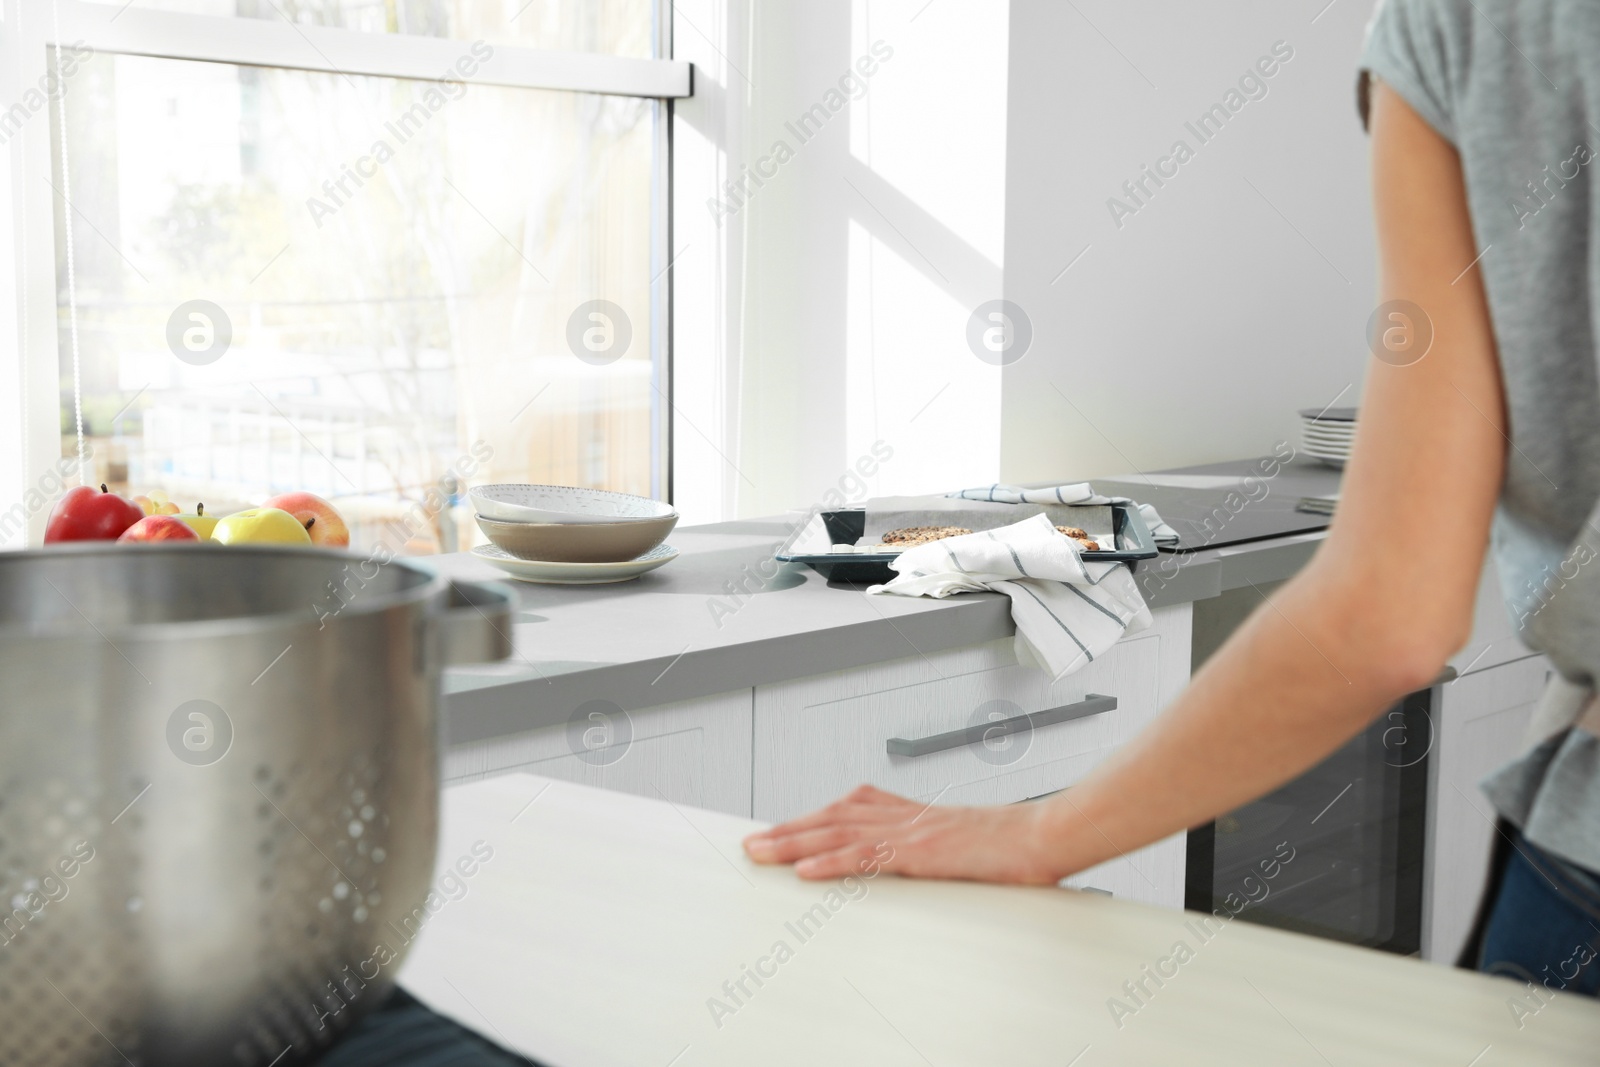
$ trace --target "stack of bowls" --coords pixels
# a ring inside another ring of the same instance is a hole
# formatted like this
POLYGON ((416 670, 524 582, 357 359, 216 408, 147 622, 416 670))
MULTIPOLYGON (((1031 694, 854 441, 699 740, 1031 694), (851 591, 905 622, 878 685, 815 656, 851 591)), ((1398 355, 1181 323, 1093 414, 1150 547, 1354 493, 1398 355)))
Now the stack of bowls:
POLYGON ((475 508, 477 524, 492 543, 473 552, 517 579, 562 584, 590 584, 627 580, 670 561, 677 553, 663 542, 679 519, 673 506, 648 498, 599 489, 518 483, 502 483, 471 488, 468 494, 475 508))

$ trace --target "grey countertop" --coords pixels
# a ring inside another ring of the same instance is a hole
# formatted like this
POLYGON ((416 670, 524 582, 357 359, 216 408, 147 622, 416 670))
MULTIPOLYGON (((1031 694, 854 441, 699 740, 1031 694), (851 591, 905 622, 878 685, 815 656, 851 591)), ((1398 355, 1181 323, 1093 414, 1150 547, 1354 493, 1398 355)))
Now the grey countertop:
MULTIPOLYGON (((629 711, 1004 638, 1013 634, 1006 597, 998 594, 961 595, 944 600, 866 596, 858 590, 830 584, 802 564, 778 564, 770 557, 788 543, 805 514, 678 528, 669 539, 680 558, 633 581, 613 585, 566 587, 510 582, 518 597, 511 658, 501 664, 453 669, 445 678, 445 739, 448 744, 467 743, 563 722, 580 703, 601 698, 629 711)), ((1135 573, 1152 608, 1204 599, 1234 588, 1287 578, 1308 561, 1325 534, 1317 532, 1187 553, 1141 564, 1135 573)), ((1300 495, 1337 492, 1337 473, 1296 463, 1284 467, 1273 483, 1273 493, 1300 495)), ((455 578, 502 579, 501 572, 465 552, 435 558, 434 568, 455 578)), ((1192 474, 1233 469, 1218 465, 1180 473, 1192 474)))

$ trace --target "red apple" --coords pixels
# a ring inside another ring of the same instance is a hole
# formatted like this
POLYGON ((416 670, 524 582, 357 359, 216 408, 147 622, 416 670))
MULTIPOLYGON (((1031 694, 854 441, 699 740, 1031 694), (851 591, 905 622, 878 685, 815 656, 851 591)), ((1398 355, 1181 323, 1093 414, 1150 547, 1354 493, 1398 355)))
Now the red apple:
POLYGON ((261 507, 281 510, 290 513, 305 527, 313 545, 327 547, 347 547, 350 542, 349 530, 344 520, 328 501, 308 492, 291 492, 276 496, 264 502, 261 507))
POLYGON ((140 506, 110 492, 103 483, 98 492, 89 486, 80 486, 69 489, 55 505, 47 523, 44 539, 45 544, 90 540, 114 540, 145 516, 140 506))
POLYGON ((198 542, 200 539, 196 531, 178 516, 169 514, 157 514, 143 517, 131 526, 116 539, 120 542, 142 542, 179 541, 198 542))

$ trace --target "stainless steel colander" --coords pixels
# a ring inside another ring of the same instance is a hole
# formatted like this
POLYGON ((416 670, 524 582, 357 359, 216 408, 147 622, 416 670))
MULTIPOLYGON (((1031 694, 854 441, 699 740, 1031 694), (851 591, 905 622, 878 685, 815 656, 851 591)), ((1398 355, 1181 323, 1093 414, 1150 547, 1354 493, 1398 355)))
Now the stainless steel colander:
POLYGON ((389 990, 407 944, 425 924, 437 826, 437 713, 442 665, 502 658, 509 650, 509 595, 496 587, 455 583, 410 565, 312 549, 180 545, 85 545, 0 555, 0 1065, 78 1067, 101 1064, 287 1066, 318 1054, 389 990))

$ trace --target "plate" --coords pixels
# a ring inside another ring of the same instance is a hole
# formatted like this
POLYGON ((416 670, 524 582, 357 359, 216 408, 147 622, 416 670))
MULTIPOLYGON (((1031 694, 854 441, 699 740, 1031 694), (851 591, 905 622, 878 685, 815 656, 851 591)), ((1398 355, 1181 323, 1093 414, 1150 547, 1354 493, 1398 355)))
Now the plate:
POLYGON ((677 515, 673 505, 649 498, 601 489, 524 483, 500 483, 469 488, 468 495, 478 515, 495 521, 548 524, 593 524, 622 523, 663 518, 677 515))
POLYGON ((1314 442, 1304 442, 1304 451, 1315 454, 1324 454, 1338 456, 1348 456, 1353 449, 1348 445, 1340 446, 1333 446, 1321 444, 1314 442))
POLYGON ((1301 417, 1309 422, 1313 421, 1330 422, 1345 422, 1352 423, 1356 421, 1358 417, 1359 409, 1354 407, 1330 407, 1323 409, 1301 409, 1299 413, 1301 417))
POLYGON ((523 560, 511 555, 495 545, 481 545, 472 549, 472 554, 518 580, 542 584, 575 585, 607 584, 628 581, 664 565, 677 557, 678 551, 670 545, 662 544, 633 560, 607 563, 576 563, 523 560))

